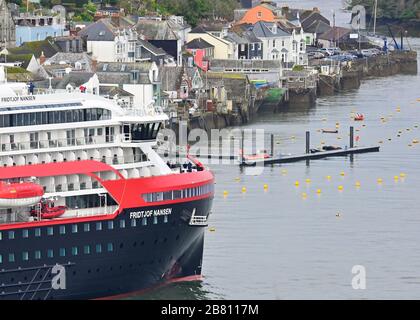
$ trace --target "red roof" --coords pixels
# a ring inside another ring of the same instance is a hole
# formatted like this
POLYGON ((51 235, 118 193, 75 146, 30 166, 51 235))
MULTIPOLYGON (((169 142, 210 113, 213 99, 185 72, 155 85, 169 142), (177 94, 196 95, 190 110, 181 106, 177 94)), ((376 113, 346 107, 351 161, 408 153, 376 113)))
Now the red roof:
POLYGON ((0 168, 0 180, 8 179, 30 177, 43 177, 78 174, 89 174, 97 172, 112 171, 119 174, 117 170, 105 163, 92 160, 84 160, 82 161, 60 162, 20 166, 6 167, 0 168))

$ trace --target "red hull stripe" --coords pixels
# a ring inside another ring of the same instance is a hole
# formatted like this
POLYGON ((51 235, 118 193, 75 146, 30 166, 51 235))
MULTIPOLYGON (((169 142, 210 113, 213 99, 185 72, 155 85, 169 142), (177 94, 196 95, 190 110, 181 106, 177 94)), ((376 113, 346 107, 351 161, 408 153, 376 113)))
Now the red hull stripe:
POLYGON ((192 276, 191 276, 176 278, 171 279, 161 284, 148 288, 128 293, 124 294, 122 294, 106 297, 99 298, 93 300, 112 300, 121 299, 144 294, 148 292, 174 283, 185 282, 202 281, 204 276, 200 275, 194 275, 192 276))
MULTIPOLYGON (((0 231, 14 230, 35 227, 52 226, 56 225, 71 224, 87 222, 99 222, 111 220, 115 219, 117 215, 121 213, 123 209, 120 207, 115 213, 106 215, 98 215, 89 217, 71 218, 65 218, 54 220, 39 221, 31 222, 27 222, 8 224, 4 224, 0 225, 0 231)), ((171 201, 171 204, 189 202, 205 199, 214 196, 212 192, 211 194, 204 195, 196 197, 189 198, 171 201)), ((167 202, 158 202, 156 203, 150 203, 147 205, 154 205, 154 206, 167 204, 167 202)))
POLYGON ((38 164, 21 166, 5 167, 0 168, 0 180, 30 177, 34 176, 37 177, 45 177, 66 175, 79 174, 91 174, 95 172, 99 172, 112 171, 118 175, 121 179, 125 179, 119 172, 109 165, 102 162, 91 160, 83 160, 79 161, 61 162, 56 162, 44 164, 38 164))

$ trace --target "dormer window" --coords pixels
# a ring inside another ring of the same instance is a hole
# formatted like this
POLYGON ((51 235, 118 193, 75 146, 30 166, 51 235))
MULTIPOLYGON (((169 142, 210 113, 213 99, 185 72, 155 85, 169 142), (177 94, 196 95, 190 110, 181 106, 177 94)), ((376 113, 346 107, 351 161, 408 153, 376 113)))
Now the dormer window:
POLYGON ((262 18, 262 13, 263 12, 259 11, 257 13, 257 18, 262 18))

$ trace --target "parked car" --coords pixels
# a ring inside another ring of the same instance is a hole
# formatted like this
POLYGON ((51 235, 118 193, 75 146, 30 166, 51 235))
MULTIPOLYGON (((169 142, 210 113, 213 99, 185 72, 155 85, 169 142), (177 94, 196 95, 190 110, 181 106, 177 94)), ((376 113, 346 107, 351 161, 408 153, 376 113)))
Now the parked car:
POLYGON ((326 57, 327 56, 323 53, 318 51, 313 51, 308 53, 308 57, 311 59, 321 59, 326 57))
POLYGON ((361 50, 361 55, 362 53, 364 57, 370 57, 377 56, 381 54, 381 51, 375 48, 371 48, 373 49, 365 49, 361 50))

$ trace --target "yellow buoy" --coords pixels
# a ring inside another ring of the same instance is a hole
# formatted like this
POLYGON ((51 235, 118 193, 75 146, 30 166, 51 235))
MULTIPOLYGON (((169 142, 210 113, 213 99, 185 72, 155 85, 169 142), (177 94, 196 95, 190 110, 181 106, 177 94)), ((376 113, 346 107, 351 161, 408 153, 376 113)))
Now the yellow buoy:
POLYGON ((414 144, 419 144, 420 142, 419 140, 415 139, 411 142, 414 144))
POLYGON ((331 180, 332 177, 329 175, 325 178, 328 180, 331 180))
POLYGON ((404 173, 400 173, 400 177, 403 178, 407 177, 406 176, 406 174, 404 173))
POLYGON ((268 188, 268 184, 264 184, 263 188, 264 186, 264 190, 267 190, 268 188))
POLYGON ((317 194, 321 194, 322 192, 322 190, 321 189, 317 189, 316 193, 317 191, 317 194))
POLYGON ((228 191, 225 190, 223 193, 224 196, 227 196, 228 195, 228 191))
POLYGON ((338 190, 342 191, 343 189, 344 191, 344 188, 341 184, 339 187, 338 185, 338 190))
POLYGON ((345 172, 340 172, 341 177, 342 176, 345 176, 345 172))
POLYGON ((246 187, 242 187, 242 193, 246 193, 247 190, 246 187))
POLYGON ((295 184, 295 186, 299 186, 300 185, 299 181, 296 181, 295 184))
POLYGON ((242 180, 238 177, 236 178, 235 179, 236 182, 240 182, 242 180))
POLYGON ((377 181, 378 184, 382 184, 383 183, 383 179, 382 178, 378 178, 377 181))
POLYGON ((284 169, 280 172, 284 175, 286 175, 287 174, 287 170, 284 169))
POLYGON ((307 178, 309 179, 306 179, 306 183, 309 183, 307 184, 311 183, 311 179, 307 178))
POLYGON ((394 180, 397 181, 399 180, 399 176, 394 176, 394 180))
POLYGON ((307 193, 302 193, 302 198, 307 198, 307 193))
POLYGON ((360 188, 361 186, 361 184, 358 180, 355 184, 357 188, 360 188))
POLYGON ((213 227, 210 227, 209 230, 210 232, 214 232, 217 230, 213 227))

